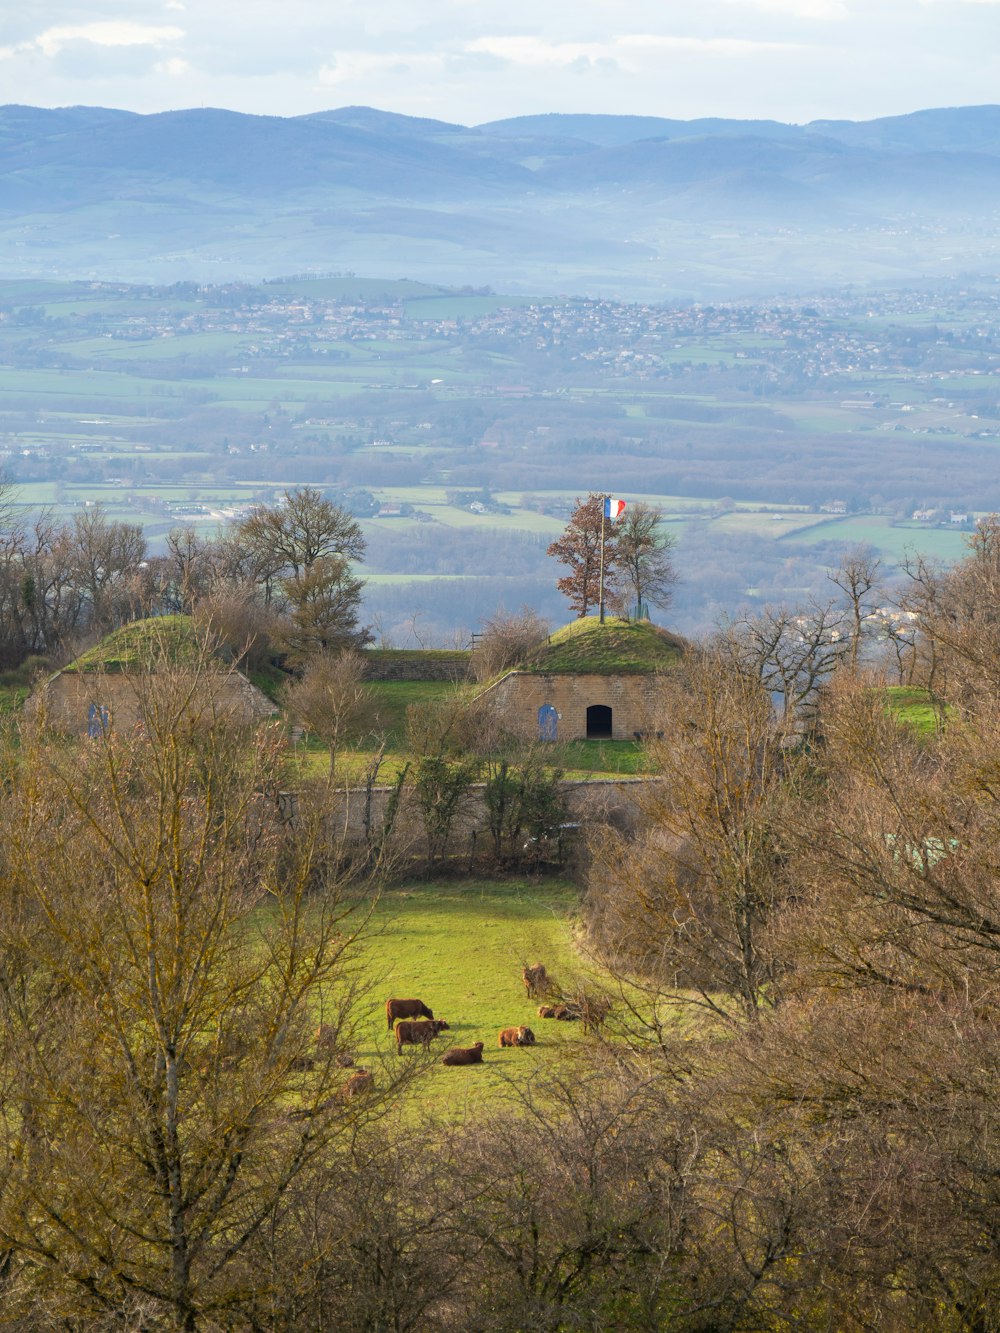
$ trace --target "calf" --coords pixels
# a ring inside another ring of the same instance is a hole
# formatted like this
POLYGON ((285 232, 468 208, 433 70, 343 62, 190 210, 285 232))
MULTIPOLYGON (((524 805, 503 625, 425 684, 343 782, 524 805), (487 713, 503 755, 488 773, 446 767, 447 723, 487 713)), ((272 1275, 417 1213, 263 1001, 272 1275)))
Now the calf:
POLYGON ((442 1064, 450 1066, 467 1065, 482 1063, 483 1051, 483 1042, 478 1042, 469 1048, 451 1048, 442 1058, 442 1064))
POLYGON ((386 1001, 387 1031, 392 1031, 394 1022, 399 1019, 425 1018, 431 1020, 435 1019, 432 1010, 423 1004, 421 1000, 413 998, 409 999, 390 998, 386 1001))
POLYGON ((501 1030, 498 1035, 498 1047, 526 1046, 535 1044, 535 1036, 531 1029, 523 1025, 518 1027, 511 1027, 501 1030))
POLYGON ((447 1022, 443 1020, 422 1021, 398 1021, 395 1028, 395 1036, 397 1048, 397 1054, 401 1052, 402 1044, 421 1044, 426 1048, 432 1040, 441 1032, 449 1029, 447 1022))

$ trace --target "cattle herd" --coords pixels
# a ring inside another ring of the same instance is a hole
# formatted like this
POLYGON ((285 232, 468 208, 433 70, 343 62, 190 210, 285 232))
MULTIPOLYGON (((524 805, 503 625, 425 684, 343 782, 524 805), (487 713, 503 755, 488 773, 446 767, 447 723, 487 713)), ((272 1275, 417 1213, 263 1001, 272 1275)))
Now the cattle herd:
MULTIPOLYGON (((537 1011, 539 1018, 582 1022, 585 1032, 598 1026, 608 1017, 609 1005, 605 997, 596 997, 583 992, 568 997, 561 994, 542 963, 522 967, 522 978, 528 998, 554 997, 557 1002, 540 1004, 537 1011)), ((397 1054, 401 1054, 405 1045, 421 1046, 428 1051, 431 1042, 450 1027, 447 1021, 435 1018, 432 1010, 418 998, 393 998, 386 1000, 387 1031, 394 1033, 397 1054)), ((460 1066, 483 1063, 484 1042, 479 1041, 468 1047, 453 1046, 440 1058, 444 1066, 460 1066)), ((498 1048, 534 1046, 537 1038, 530 1027, 523 1025, 502 1028, 498 1034, 498 1048)), ((373 1075, 361 1066, 354 1069, 339 1093, 340 1097, 354 1097, 374 1087, 373 1075)), ((335 1029, 324 1024, 316 1030, 316 1047, 333 1046, 337 1036, 335 1029)), ((337 1061, 347 1067, 354 1065, 351 1057, 340 1055, 337 1061)))

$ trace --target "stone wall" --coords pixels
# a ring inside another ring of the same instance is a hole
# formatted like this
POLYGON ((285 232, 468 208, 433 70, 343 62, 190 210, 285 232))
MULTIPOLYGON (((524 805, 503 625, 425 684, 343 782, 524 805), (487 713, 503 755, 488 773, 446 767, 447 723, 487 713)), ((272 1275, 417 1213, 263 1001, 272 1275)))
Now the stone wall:
MULTIPOLYGON (((130 730, 142 719, 145 676, 142 685, 127 672, 94 672, 62 671, 38 688, 27 703, 27 711, 37 714, 43 711, 47 725, 69 734, 86 735, 91 724, 91 706, 105 710, 106 723, 119 732, 130 730)), ((195 683, 190 706, 193 715, 222 716, 248 723, 275 715, 278 710, 270 700, 241 673, 234 671, 205 675, 195 683)))
POLYGON ((632 740, 637 733, 648 734, 664 730, 663 693, 659 676, 652 674, 619 675, 540 673, 514 671, 505 676, 483 694, 508 727, 532 738, 539 736, 539 709, 548 705, 556 710, 557 739, 563 742, 587 737, 587 709, 595 704, 611 708, 611 740, 632 740))
MULTIPOLYGON (((618 780, 566 781, 561 786, 566 800, 567 820, 580 826, 581 836, 601 823, 622 829, 631 828, 639 817, 642 799, 652 780, 645 778, 627 778, 618 780)), ((367 795, 363 788, 351 788, 337 792, 334 819, 335 826, 342 831, 349 844, 363 841, 366 817, 370 817, 373 827, 380 827, 393 788, 379 786, 372 790, 370 811, 366 811, 367 795)), ((460 857, 469 855, 473 847, 473 837, 488 834, 488 825, 483 784, 477 783, 470 788, 456 816, 446 854, 460 857)), ((392 844, 397 854, 403 857, 424 855, 426 834, 412 789, 406 789, 395 821, 392 844)), ((284 818, 294 823, 298 813, 298 801, 295 792, 281 793, 280 806, 284 818)))
POLYGON ((363 654, 366 679, 379 682, 410 681, 460 682, 468 679, 470 671, 470 653, 463 651, 434 651, 386 650, 368 650, 363 654))

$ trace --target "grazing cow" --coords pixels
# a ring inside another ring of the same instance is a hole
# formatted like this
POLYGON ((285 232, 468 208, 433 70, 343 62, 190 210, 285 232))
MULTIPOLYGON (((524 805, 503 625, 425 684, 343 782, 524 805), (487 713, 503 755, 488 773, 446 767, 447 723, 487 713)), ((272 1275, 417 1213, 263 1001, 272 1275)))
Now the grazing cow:
POLYGON ((556 1018, 557 1005, 546 1004, 539 1007, 537 1011, 538 1017, 545 1019, 552 1019, 556 1018))
POLYGON ((426 1006, 418 999, 403 999, 391 998, 386 1001, 387 1031, 392 1031, 394 1022, 399 1019, 406 1019, 425 1018, 433 1021, 434 1016, 432 1010, 426 1006))
POLYGON ((335 1024, 321 1023, 316 1030, 314 1039, 316 1047, 321 1049, 334 1047, 337 1043, 338 1037, 338 1030, 335 1024))
POLYGON ((441 1032, 449 1029, 448 1023, 442 1020, 399 1021, 395 1027, 395 1036, 397 1048, 397 1053, 401 1053, 401 1049, 404 1044, 421 1044, 426 1048, 432 1040, 441 1032))
POLYGON ((498 1046, 502 1048, 506 1047, 535 1045, 535 1036, 531 1029, 523 1025, 518 1027, 511 1027, 501 1030, 498 1035, 498 1046))
POLYGON ((469 1065, 482 1062, 483 1052, 483 1042, 478 1042, 469 1048, 454 1047, 450 1049, 442 1058, 442 1064, 450 1066, 469 1065))
POLYGON ((358 1067, 345 1082, 340 1090, 339 1095, 344 1098, 351 1098, 371 1091, 374 1086, 374 1078, 371 1072, 363 1067, 358 1067))
POLYGON ((522 969, 522 977, 528 998, 547 995, 554 987, 543 963, 539 962, 533 966, 525 965, 522 969))

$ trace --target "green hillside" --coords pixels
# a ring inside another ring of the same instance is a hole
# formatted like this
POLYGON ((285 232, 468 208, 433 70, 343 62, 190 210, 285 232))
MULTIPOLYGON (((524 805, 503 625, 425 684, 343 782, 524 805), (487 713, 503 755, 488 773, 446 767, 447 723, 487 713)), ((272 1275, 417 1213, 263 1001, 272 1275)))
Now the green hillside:
POLYGON ((635 674, 647 673, 668 667, 677 661, 685 647, 683 639, 647 621, 633 622, 609 616, 602 626, 595 615, 574 620, 551 635, 526 665, 527 670, 551 673, 635 674))

